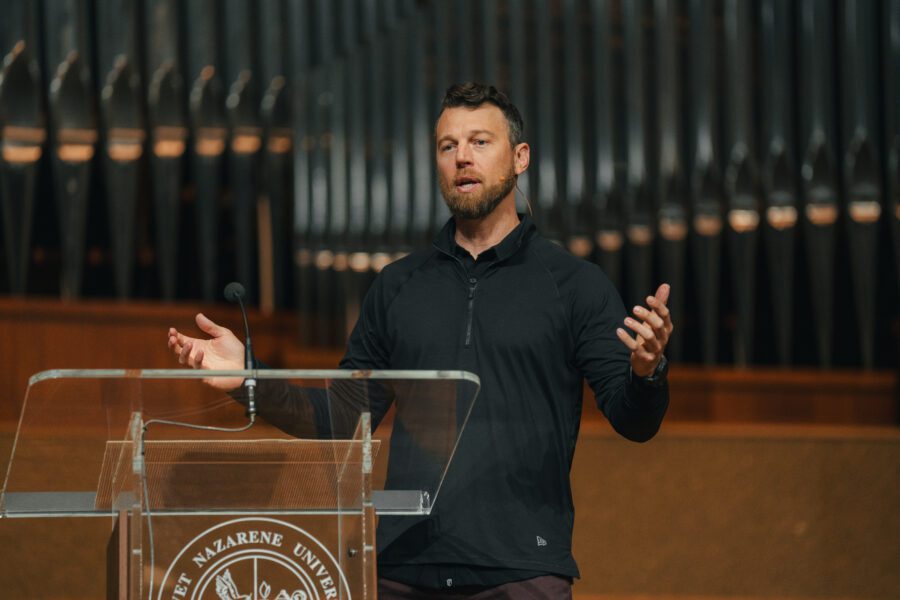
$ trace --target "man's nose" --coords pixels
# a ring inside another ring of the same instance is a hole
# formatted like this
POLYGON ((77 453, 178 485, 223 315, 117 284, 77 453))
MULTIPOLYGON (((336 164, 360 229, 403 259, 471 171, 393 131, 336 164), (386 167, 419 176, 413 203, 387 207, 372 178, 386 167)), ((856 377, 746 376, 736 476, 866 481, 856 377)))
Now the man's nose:
POLYGON ((455 159, 457 165, 466 165, 471 164, 471 149, 468 144, 463 143, 458 146, 456 150, 455 159))

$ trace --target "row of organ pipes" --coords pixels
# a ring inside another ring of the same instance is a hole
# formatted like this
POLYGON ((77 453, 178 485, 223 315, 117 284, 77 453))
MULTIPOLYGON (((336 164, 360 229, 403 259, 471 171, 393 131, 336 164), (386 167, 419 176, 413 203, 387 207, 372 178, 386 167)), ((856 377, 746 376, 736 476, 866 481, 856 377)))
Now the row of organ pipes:
POLYGON ((680 330, 669 347, 673 359, 704 363, 884 366, 898 347, 886 330, 897 320, 900 251, 900 0, 220 0, 7 0, 0 26, 0 147, 0 199, 5 279, 0 290, 16 295, 33 294, 39 274, 54 273, 51 291, 65 298, 104 296, 216 301, 228 279, 242 280, 261 309, 298 310, 304 344, 340 346, 371 280, 385 264, 428 242, 447 217, 433 167, 432 130, 444 89, 454 81, 477 80, 496 83, 523 111, 533 159, 518 185, 523 211, 531 210, 542 232, 578 255, 601 265, 631 306, 664 280, 672 284, 671 306, 680 330), (89 279, 85 271, 99 268, 105 277, 89 279))

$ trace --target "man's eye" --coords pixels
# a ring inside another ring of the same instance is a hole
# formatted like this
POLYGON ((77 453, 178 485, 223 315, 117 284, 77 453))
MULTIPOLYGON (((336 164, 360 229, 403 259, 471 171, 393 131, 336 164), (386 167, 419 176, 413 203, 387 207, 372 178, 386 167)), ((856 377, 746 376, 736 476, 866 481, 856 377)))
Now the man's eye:
POLYGON ((487 141, 482 139, 478 139, 474 140, 474 145, 479 146, 483 146, 487 145, 487 141))
POLYGON ((442 146, 441 145, 440 150, 441 152, 445 152, 451 150, 454 146, 451 144, 446 144, 442 146))

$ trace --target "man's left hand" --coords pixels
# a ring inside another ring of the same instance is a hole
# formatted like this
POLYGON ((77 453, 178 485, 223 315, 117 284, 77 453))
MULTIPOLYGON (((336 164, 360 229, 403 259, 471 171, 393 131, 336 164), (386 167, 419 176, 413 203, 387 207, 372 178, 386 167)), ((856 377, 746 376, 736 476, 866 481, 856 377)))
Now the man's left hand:
POLYGON ((631 351, 630 361, 634 374, 641 377, 648 377, 653 374, 662 357, 674 327, 670 316, 670 312, 666 305, 670 291, 670 286, 664 283, 660 285, 654 296, 648 296, 646 300, 648 306, 635 306, 633 310, 634 317, 625 318, 624 324, 635 333, 634 339, 622 328, 617 328, 617 336, 631 351))

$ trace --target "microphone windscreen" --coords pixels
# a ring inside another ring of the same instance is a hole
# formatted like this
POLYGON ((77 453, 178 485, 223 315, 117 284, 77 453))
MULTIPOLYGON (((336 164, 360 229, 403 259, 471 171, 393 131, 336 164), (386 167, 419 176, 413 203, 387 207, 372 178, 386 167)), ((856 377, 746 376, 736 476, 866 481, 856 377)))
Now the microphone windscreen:
POLYGON ((243 298, 245 294, 245 288, 238 282, 230 282, 224 289, 224 297, 230 302, 236 302, 243 298))

